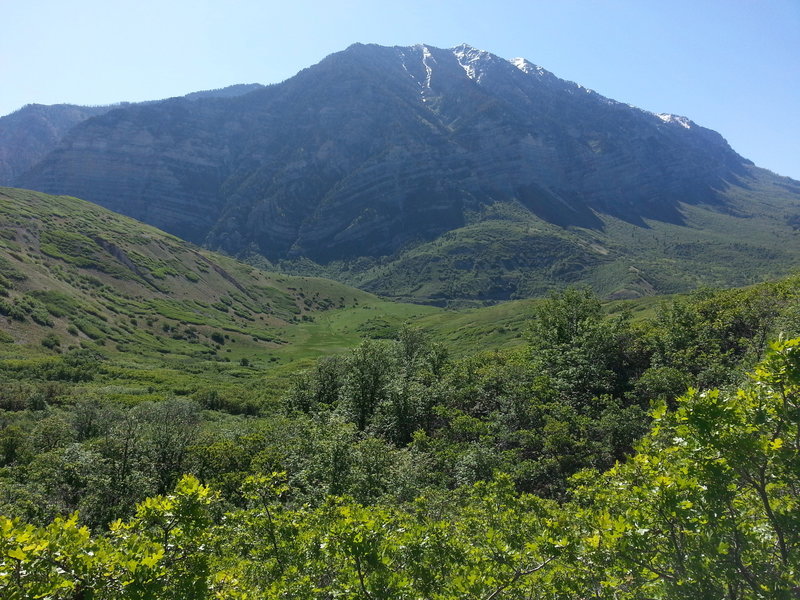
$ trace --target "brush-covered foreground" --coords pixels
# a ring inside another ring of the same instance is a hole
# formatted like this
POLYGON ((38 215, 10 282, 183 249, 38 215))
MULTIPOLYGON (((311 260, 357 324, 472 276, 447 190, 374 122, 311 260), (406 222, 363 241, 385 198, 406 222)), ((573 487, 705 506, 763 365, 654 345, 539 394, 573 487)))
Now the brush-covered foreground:
POLYGON ((0 191, 0 512, 0 595, 4 598, 704 598, 792 598, 798 593, 798 343, 780 341, 760 368, 769 340, 800 334, 798 278, 727 291, 702 290, 689 296, 602 304, 588 289, 568 289, 549 297, 461 311, 390 302, 327 280, 270 273, 231 260, 76 199, 7 189, 0 191))
POLYGON ((299 503, 285 472, 257 473, 244 478, 235 502, 226 502, 220 491, 190 475, 182 477, 171 494, 152 497, 138 504, 131 519, 113 521, 106 532, 92 534, 72 515, 39 527, 0 517, 0 586, 4 598, 378 598, 388 600, 403 598, 632 598, 795 598, 800 590, 800 429, 800 339, 777 345, 746 386, 735 391, 690 392, 678 399, 674 411, 661 404, 655 409, 653 425, 628 459, 605 472, 583 471, 570 480, 566 498, 559 503, 517 491, 506 473, 447 493, 419 495, 413 502, 378 502, 365 504, 347 496, 329 495, 316 504, 299 503))
MULTIPOLYGON (((119 380, 124 355, 82 348, 49 357, 1 361, 0 429, 0 591, 4 598, 637 598, 792 598, 798 593, 798 404, 800 364, 798 342, 779 342, 759 368, 769 338, 800 333, 796 279, 738 290, 706 291, 674 299, 635 320, 617 305, 607 312, 589 291, 573 288, 530 306, 523 337, 509 349, 452 356, 445 341, 471 338, 459 327, 422 330, 400 326, 393 339, 368 339, 353 350, 320 359, 280 395, 264 393, 263 371, 242 365, 215 374, 182 372, 180 363, 158 372, 128 369, 119 380), (721 391, 684 393, 688 386, 721 391)), ((480 323, 474 312, 459 316, 480 323)))

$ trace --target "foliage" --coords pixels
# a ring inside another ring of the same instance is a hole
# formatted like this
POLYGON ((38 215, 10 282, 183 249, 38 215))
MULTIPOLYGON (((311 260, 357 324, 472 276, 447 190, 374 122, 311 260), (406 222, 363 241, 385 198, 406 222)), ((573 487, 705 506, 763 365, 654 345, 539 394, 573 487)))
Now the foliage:
POLYGON ((14 599, 33 598, 122 598, 139 599, 168 597, 173 598, 193 599, 205 597, 208 574, 208 557, 203 548, 210 538, 210 507, 214 499, 213 494, 195 479, 189 476, 182 479, 171 496, 149 498, 138 506, 136 516, 128 522, 112 522, 108 536, 92 538, 88 529, 78 525, 76 514, 66 518, 57 517, 49 526, 39 528, 0 516, 0 590, 4 598, 14 599))
POLYGON ((588 539, 591 559, 587 564, 603 570, 605 579, 599 584, 615 597, 691 598, 706 597, 749 598, 792 598, 800 589, 800 506, 797 493, 800 488, 800 420, 800 340, 776 343, 765 363, 756 370, 751 384, 732 393, 691 391, 679 401, 677 410, 669 413, 664 405, 657 409, 654 427, 641 443, 635 456, 575 491, 592 528, 588 539))
POLYGON ((4 597, 99 598, 394 598, 577 599, 587 597, 625 599, 733 598, 739 600, 795 597, 800 589, 800 509, 797 492, 800 487, 800 340, 777 343, 747 385, 734 392, 690 390, 670 412, 664 403, 655 410, 653 427, 638 445, 636 455, 603 473, 584 471, 572 481, 572 501, 559 504, 517 490, 505 474, 443 494, 420 495, 414 502, 366 505, 347 497, 329 496, 317 506, 293 504, 286 473, 253 474, 241 483, 243 505, 220 513, 218 496, 192 476, 181 478, 172 494, 144 499, 130 520, 113 522, 106 534, 93 535, 72 516, 38 527, 5 517, 0 520, 0 588, 4 597))
MULTIPOLYGON (((798 593, 798 344, 781 340, 765 358, 767 340, 799 334, 797 278, 735 290, 707 290, 644 305, 639 314, 601 303, 587 288, 569 288, 537 301, 459 312, 385 302, 326 281, 256 273, 220 257, 198 253, 170 238, 89 208, 81 216, 59 199, 42 213, 36 195, 19 201, 45 229, 80 221, 93 252, 106 253, 100 225, 118 232, 117 248, 147 277, 109 282, 109 273, 85 270, 20 243, 7 261, 3 354, 0 364, 0 542, 2 597, 103 598, 588 598, 789 598, 798 593), (200 295, 187 269, 212 291, 200 295), (36 289, 40 281, 57 281, 52 290, 36 289), (403 325, 410 320, 426 324, 425 330, 403 325)), ((84 238, 56 236, 65 253, 89 248, 84 238)))

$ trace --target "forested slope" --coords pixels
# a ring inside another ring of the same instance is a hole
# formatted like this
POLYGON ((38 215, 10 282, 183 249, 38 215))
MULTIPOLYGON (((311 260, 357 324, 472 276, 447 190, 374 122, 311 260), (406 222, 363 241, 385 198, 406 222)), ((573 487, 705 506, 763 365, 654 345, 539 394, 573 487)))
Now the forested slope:
POLYGON ((633 321, 622 311, 607 317, 589 291, 572 288, 537 305, 530 317, 524 346, 454 359, 430 334, 406 327, 395 340, 369 340, 349 352, 320 360, 277 402, 262 402, 250 416, 238 415, 229 391, 211 388, 164 400, 119 395, 113 384, 113 359, 75 366, 92 374, 83 381, 68 381, 3 360, 0 496, 3 597, 192 598, 793 598, 798 593, 798 513, 800 353, 797 342, 778 342, 767 356, 767 340, 799 332, 796 279, 736 290, 700 292, 664 303, 653 318, 633 321))

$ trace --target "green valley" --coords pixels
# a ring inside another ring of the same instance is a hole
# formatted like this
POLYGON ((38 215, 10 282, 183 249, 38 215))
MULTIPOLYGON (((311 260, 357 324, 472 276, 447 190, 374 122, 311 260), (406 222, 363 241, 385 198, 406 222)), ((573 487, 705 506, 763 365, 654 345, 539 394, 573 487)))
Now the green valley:
POLYGON ((541 298, 457 309, 391 301, 327 279, 263 271, 77 199, 2 187, 0 194, 0 565, 0 595, 6 598, 248 598, 555 598, 584 599, 588 588, 599 598, 791 598, 798 585, 797 441, 798 353, 800 283, 796 276, 734 289, 701 288, 690 294, 601 301, 588 287, 569 287, 541 298))
POLYGON ((4 318, 0 353, 6 358, 52 361, 60 354, 81 349, 115 359, 120 364, 131 364, 134 371, 151 363, 163 365, 195 365, 191 369, 215 373, 244 371, 278 379, 282 370, 290 372, 318 356, 352 347, 363 337, 392 335, 405 321, 432 313, 438 309, 393 303, 329 280, 264 272, 218 254, 208 252, 148 226, 74 198, 51 196, 3 187, 0 192, 0 311, 4 318))
POLYGON ((797 109, 798 3, 646 2, 231 3, 8 2, 0 61, 4 84, 0 117, 0 600, 800 600, 800 194, 797 109), (472 36, 505 54, 453 42, 472 36), (370 39, 333 51, 353 33, 370 39), (423 35, 445 44, 406 43, 423 35))

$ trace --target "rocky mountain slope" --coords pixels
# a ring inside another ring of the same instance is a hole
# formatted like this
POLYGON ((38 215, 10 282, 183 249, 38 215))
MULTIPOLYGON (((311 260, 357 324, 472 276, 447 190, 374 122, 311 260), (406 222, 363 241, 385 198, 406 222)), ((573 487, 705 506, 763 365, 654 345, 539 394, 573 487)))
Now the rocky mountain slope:
POLYGON ((29 169, 58 145, 65 133, 84 120, 108 111, 111 107, 87 107, 65 104, 46 106, 32 103, 15 112, 0 118, 0 185, 9 185, 16 177, 29 169))
MULTIPOLYGON (((94 116, 100 115, 115 109, 131 106, 129 102, 117 105, 97 106, 82 106, 67 104, 50 105, 30 104, 8 115, 0 117, 0 185, 9 185, 21 174, 25 172, 58 146, 65 134, 78 124, 94 116)), ((219 89, 194 92, 183 97, 189 100, 214 97, 233 97, 262 88, 261 84, 239 84, 219 89)))
MULTIPOLYGON (((681 243, 705 245, 713 240, 691 235, 698 228, 722 244, 731 226, 725 218, 758 218, 756 246, 770 252, 793 252, 793 242, 776 249, 765 233, 774 229, 791 236, 791 221, 800 211, 800 184, 757 169, 731 149, 720 135, 680 116, 653 114, 606 98, 521 59, 507 60, 465 45, 448 50, 422 45, 406 48, 356 44, 279 84, 231 98, 181 98, 118 109, 80 123, 41 161, 15 181, 23 187, 75 195, 155 225, 187 239, 236 254, 259 254, 272 261, 291 261, 295 269, 318 269, 383 293, 420 300, 466 299, 493 300, 532 293, 567 281, 596 279, 605 293, 641 294, 660 285, 652 273, 636 284, 644 264, 625 263, 626 241, 618 235, 645 238, 655 229, 677 227, 681 243), (412 287, 399 282, 396 270, 419 271, 406 265, 427 248, 427 263, 448 265, 412 287), (504 240, 506 257, 473 254, 487 245, 473 242, 486 237, 504 240), (614 283, 618 273, 637 273, 621 283, 614 283), (480 263, 489 258, 491 273, 480 263)), ((672 283, 678 288, 691 286, 685 272, 672 283)), ((704 251, 693 246, 692 257, 702 263, 704 251)), ((669 269, 692 268, 677 258, 669 269)), ((732 255, 752 256, 751 247, 732 255)))

